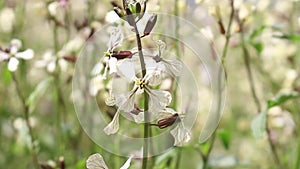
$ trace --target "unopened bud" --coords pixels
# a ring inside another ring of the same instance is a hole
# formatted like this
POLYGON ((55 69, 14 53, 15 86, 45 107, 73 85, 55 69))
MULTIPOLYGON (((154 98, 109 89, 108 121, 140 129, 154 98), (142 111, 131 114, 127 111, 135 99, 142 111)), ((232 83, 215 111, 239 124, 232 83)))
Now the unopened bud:
POLYGON ((156 23, 157 19, 157 15, 155 14, 151 16, 148 21, 144 30, 144 35, 143 36, 149 35, 154 27, 156 23))

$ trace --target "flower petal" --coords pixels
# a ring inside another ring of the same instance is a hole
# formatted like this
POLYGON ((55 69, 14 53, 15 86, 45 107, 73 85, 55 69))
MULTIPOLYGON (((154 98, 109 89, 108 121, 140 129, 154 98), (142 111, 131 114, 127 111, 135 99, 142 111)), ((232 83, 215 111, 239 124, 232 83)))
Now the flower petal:
POLYGON ((90 156, 89 157, 86 162, 86 165, 87 169, 108 169, 108 168, 103 158, 100 154, 96 153, 97 154, 94 154, 90 156))
POLYGON ((167 91, 163 91, 157 90, 148 89, 149 99, 149 112, 156 113, 158 113, 165 109, 171 102, 172 98, 171 94, 167 91))
POLYGON ((121 110, 117 110, 117 111, 114 116, 112 121, 105 127, 103 131, 108 135, 114 134, 118 131, 119 127, 119 111, 121 110))
POLYGON ((135 68, 134 63, 130 60, 132 59, 123 59, 122 61, 118 62, 117 66, 118 72, 118 74, 131 80, 134 80, 136 76, 135 73, 135 68))
POLYGON ((120 169, 128 169, 130 166, 131 161, 133 157, 132 154, 120 169))
POLYGON ((22 52, 17 53, 14 55, 18 58, 21 58, 27 60, 32 59, 34 55, 34 51, 32 49, 28 49, 22 52))
POLYGON ((0 51, 0 61, 2 61, 8 59, 10 57, 9 54, 8 54, 5 52, 0 51))
POLYGON ((109 31, 110 31, 110 37, 108 45, 108 49, 109 51, 113 51, 113 49, 120 45, 123 41, 124 36, 120 27, 111 27, 109 31))
POLYGON ((185 142, 186 144, 191 138, 191 134, 190 129, 189 131, 186 127, 185 129, 183 122, 180 122, 174 129, 170 131, 171 134, 174 138, 175 139, 174 146, 183 146, 185 142))
POLYGON ((95 76, 100 74, 101 72, 104 68, 103 64, 99 62, 94 66, 94 67, 91 72, 91 75, 95 76))
POLYGON ((181 71, 183 67, 182 62, 178 60, 174 59, 162 59, 162 63, 164 64, 166 68, 166 72, 170 75, 174 77, 179 76, 181 71))
POLYGON ((109 74, 112 74, 117 72, 117 65, 116 67, 117 62, 117 58, 113 57, 112 56, 109 60, 109 66, 110 70, 109 68, 109 74))
POLYGON ((89 91, 91 95, 92 96, 96 96, 99 90, 103 89, 104 87, 103 81, 103 77, 100 75, 97 76, 91 79, 89 87, 89 91))
POLYGON ((8 69, 13 72, 17 70, 19 62, 18 59, 17 59, 13 57, 9 59, 8 65, 8 69))

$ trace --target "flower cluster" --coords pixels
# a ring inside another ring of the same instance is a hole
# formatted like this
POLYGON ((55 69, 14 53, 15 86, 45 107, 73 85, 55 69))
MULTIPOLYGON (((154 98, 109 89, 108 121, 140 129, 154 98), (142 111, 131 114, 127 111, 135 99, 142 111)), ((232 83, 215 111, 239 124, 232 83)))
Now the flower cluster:
POLYGON ((96 64, 92 71, 92 77, 90 84, 90 94, 95 96, 103 86, 103 79, 114 81, 118 80, 118 85, 112 85, 109 90, 109 96, 104 100, 108 106, 116 106, 117 110, 111 122, 104 128, 104 132, 108 135, 115 134, 119 129, 119 117, 122 112, 129 114, 136 123, 149 123, 157 119, 157 124, 152 124, 152 126, 157 126, 160 128, 165 128, 176 123, 178 125, 172 129, 171 133, 174 137, 175 141, 174 145, 181 146, 186 142, 190 140, 191 133, 184 125, 183 120, 182 122, 183 115, 180 115, 172 109, 168 107, 172 100, 171 92, 157 89, 163 80, 170 78, 178 77, 182 68, 182 64, 179 60, 173 59, 168 59, 164 58, 166 44, 160 40, 156 41, 157 50, 154 52, 143 49, 146 73, 143 77, 139 55, 136 49, 116 51, 116 47, 121 46, 124 40, 124 36, 120 27, 110 27, 110 37, 107 50, 104 54, 102 62, 96 64), (145 92, 149 97, 147 114, 148 112, 150 117, 148 121, 143 118, 145 113, 139 106, 140 101, 142 100, 145 92), (119 88, 121 82, 132 87, 130 91, 120 91, 119 88))

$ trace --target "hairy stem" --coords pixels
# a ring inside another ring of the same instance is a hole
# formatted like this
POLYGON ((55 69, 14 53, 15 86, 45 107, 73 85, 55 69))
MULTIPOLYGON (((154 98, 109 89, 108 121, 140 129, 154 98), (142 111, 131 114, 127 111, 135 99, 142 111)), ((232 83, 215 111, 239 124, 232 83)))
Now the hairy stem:
POLYGON ((38 159, 36 151, 35 141, 35 137, 34 136, 32 127, 30 123, 29 108, 30 107, 26 104, 26 100, 22 93, 22 91, 20 87, 20 85, 15 74, 16 73, 12 73, 12 78, 14 82, 16 87, 16 91, 22 103, 23 107, 25 122, 29 132, 30 142, 31 145, 30 150, 32 154, 33 162, 36 169, 37 169, 41 168, 39 166, 38 159))

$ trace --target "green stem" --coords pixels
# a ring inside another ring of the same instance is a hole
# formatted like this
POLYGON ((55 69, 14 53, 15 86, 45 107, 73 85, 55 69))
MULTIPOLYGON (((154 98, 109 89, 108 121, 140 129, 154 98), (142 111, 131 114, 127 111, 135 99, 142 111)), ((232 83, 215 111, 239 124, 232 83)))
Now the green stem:
POLYGON ((175 169, 179 169, 182 155, 182 148, 181 147, 177 147, 177 151, 178 149, 177 154, 177 158, 176 162, 175 169))
POLYGON ((30 142, 31 145, 30 150, 32 154, 33 162, 36 169, 39 169, 40 167, 38 161, 37 152, 36 154, 35 138, 34 136, 32 127, 30 123, 29 111, 29 107, 26 103, 26 100, 21 91, 22 91, 20 87, 19 83, 15 74, 16 73, 12 73, 12 78, 15 84, 17 93, 22 103, 24 110, 24 116, 26 124, 27 127, 29 132, 30 142))
MULTIPOLYGON (((261 113, 261 105, 258 98, 256 93, 254 80, 251 68, 250 61, 250 55, 248 50, 246 47, 246 43, 244 37, 244 35, 243 22, 239 21, 239 24, 241 29, 240 36, 243 53, 244 61, 245 67, 246 65, 247 75, 248 79, 251 90, 252 96, 256 106, 258 114, 259 113, 261 113)), ((270 130, 268 126, 268 121, 267 119, 266 126, 266 130, 268 139, 268 143, 271 149, 273 158, 275 162, 278 169, 282 168, 281 165, 280 159, 277 152, 276 147, 271 138, 271 135, 270 130)))
POLYGON ((294 169, 300 169, 300 138, 298 138, 298 146, 296 160, 295 164, 294 169))
MULTIPOLYGON (((147 168, 148 158, 149 144, 150 128, 149 119, 150 121, 150 116, 148 110, 148 105, 149 97, 147 93, 145 91, 144 93, 144 138, 143 153, 143 157, 142 168, 145 169, 147 168)), ((144 58, 142 49, 142 45, 140 36, 136 23, 134 23, 134 28, 136 35, 136 39, 138 48, 139 58, 141 66, 142 71, 142 75, 144 78, 146 74, 146 70, 144 58)), ((130 17, 132 17, 131 15, 130 17)))
MULTIPOLYGON (((62 90, 60 86, 61 82, 60 81, 60 72, 59 59, 60 59, 57 55, 56 58, 56 70, 54 74, 53 75, 55 79, 55 83, 57 100, 56 107, 57 105, 56 120, 57 139, 58 147, 57 145, 58 150, 58 154, 61 155, 64 150, 65 147, 64 146, 62 130, 61 121, 61 114, 65 114, 66 112, 66 105, 62 94, 62 90)), ((56 56, 59 49, 58 31, 58 27, 54 21, 53 34, 53 38, 54 52, 56 56)))
MULTIPOLYGON (((225 62, 229 45, 229 41, 231 37, 231 32, 230 32, 232 25, 232 24, 234 17, 234 0, 230 0, 230 5, 231 11, 228 26, 227 24, 227 28, 225 36, 225 42, 221 58, 221 64, 222 64, 219 69, 218 78, 218 89, 221 94, 222 90, 222 71, 224 68, 225 72, 225 77, 227 77, 226 67, 226 63, 225 62)), ((216 130, 215 130, 212 135, 210 146, 208 152, 205 154, 202 153, 200 149, 200 153, 203 161, 203 169, 207 169, 208 165, 208 160, 213 147, 215 142, 216 134, 216 130)), ((218 100, 218 111, 220 111, 221 101, 221 95, 218 100)))

